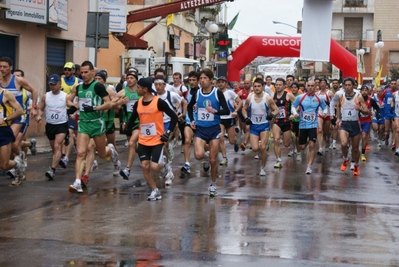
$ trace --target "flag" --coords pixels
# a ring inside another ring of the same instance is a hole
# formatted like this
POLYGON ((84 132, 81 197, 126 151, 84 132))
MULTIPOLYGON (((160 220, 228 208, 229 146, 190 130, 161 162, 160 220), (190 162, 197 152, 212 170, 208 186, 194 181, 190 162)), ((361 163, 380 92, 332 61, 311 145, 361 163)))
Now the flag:
MULTIPOLYGON (((169 14, 166 19, 166 26, 169 27, 172 23, 174 19, 174 14, 169 14)), ((174 0, 168 0, 168 2, 172 2, 174 0)))
POLYGON ((238 19, 239 13, 239 11, 236 15, 231 21, 228 26, 228 29, 231 30, 233 29, 238 19))
POLYGON ((375 83, 374 88, 378 88, 380 85, 381 77, 382 69, 383 67, 381 66, 375 79, 375 83))

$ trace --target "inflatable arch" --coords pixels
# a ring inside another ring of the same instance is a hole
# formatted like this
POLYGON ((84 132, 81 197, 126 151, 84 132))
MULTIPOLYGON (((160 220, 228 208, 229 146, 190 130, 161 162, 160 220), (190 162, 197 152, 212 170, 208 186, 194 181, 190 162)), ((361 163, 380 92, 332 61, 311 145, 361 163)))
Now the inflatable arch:
MULTIPOLYGON (((231 81, 240 81, 240 70, 242 69, 254 59, 258 56, 273 57, 300 57, 300 51, 301 37, 285 37, 263 36, 251 36, 242 44, 237 48, 233 54, 233 60, 229 62, 227 67, 228 71, 228 75, 227 79, 231 81)), ((333 39, 331 39, 330 54, 330 62, 340 69, 342 72, 344 78, 350 76, 356 78, 357 76, 357 58, 333 39)))

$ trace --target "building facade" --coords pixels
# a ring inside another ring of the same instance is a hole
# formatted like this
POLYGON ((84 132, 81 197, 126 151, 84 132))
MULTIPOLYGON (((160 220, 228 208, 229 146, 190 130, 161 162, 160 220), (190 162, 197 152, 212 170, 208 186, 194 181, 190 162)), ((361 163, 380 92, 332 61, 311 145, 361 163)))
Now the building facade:
MULTIPOLYGON (((7 0, 7 9, 0 9, 0 56, 7 56, 13 59, 14 65, 14 69, 22 69, 25 73, 25 78, 38 90, 40 96, 46 92, 47 82, 47 78, 54 73, 62 73, 65 62, 70 61, 80 63, 89 58, 89 50, 85 46, 85 27, 82 27, 82 21, 86 22, 86 16, 89 6, 86 1, 74 0, 52 0, 32 1, 33 3, 20 4, 22 2, 15 0, 7 0)), ((44 130, 44 125, 32 121, 27 134, 30 136, 43 134, 44 130)))
POLYGON ((361 46, 365 51, 364 57, 365 71, 363 75, 365 81, 372 81, 377 74, 374 69, 374 63, 377 53, 375 46, 377 39, 377 33, 380 31, 384 45, 380 51, 380 66, 382 66, 382 78, 389 74, 390 67, 395 66, 399 63, 399 42, 398 38, 399 30, 399 17, 395 15, 390 15, 394 11, 399 10, 399 1, 395 0, 386 0, 382 1, 372 0, 335 0, 333 5, 332 38, 336 40, 349 50, 355 54, 357 49, 361 46))

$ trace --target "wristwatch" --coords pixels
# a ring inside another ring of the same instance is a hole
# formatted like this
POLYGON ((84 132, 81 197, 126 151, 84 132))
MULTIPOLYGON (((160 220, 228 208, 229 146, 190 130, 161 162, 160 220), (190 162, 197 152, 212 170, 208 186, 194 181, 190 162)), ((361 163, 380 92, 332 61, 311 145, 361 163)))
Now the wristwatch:
POLYGON ((4 117, 3 120, 5 122, 7 122, 7 117, 4 117))

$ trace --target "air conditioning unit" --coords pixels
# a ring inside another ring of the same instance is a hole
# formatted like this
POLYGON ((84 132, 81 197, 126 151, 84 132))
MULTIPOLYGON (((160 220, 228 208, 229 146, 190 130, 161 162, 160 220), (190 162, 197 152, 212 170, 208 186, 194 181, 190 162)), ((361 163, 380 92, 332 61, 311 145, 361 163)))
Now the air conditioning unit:
POLYGON ((9 9, 10 7, 10 1, 12 0, 0 0, 0 9, 9 9))
POLYGON ((370 47, 363 47, 363 48, 365 52, 365 54, 370 53, 370 47))

